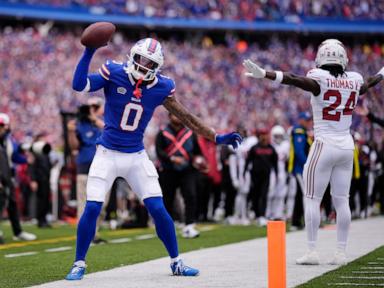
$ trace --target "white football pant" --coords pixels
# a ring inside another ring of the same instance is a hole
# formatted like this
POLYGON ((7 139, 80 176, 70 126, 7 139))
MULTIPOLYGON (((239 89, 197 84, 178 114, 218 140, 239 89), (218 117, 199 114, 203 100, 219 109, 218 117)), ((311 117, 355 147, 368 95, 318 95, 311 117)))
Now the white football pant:
POLYGON ((138 198, 142 200, 151 197, 162 196, 162 192, 158 180, 158 174, 154 165, 144 150, 134 153, 124 153, 108 149, 100 145, 98 145, 96 153, 91 165, 88 177, 87 186, 87 200, 90 201, 104 202, 107 193, 110 189, 114 181, 117 177, 121 177, 125 179, 138 198))
POLYGON ((349 228, 351 220, 351 214, 348 200, 353 166, 353 150, 341 149, 317 140, 312 144, 307 161, 304 167, 304 171, 303 175, 305 188, 305 224, 307 232, 308 244, 310 250, 314 250, 316 246, 317 236, 320 223, 320 204, 329 182, 331 186, 331 192, 333 203, 335 207, 337 216, 336 220, 337 224, 337 249, 343 251, 345 250, 347 242, 349 228))

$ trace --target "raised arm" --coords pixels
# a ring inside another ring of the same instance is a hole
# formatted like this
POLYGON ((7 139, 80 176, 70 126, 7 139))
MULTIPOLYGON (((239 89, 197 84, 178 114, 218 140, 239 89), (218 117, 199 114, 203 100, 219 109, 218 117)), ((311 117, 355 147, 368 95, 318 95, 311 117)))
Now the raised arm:
POLYGON ((366 93, 371 87, 373 87, 383 80, 384 76, 384 66, 376 75, 369 77, 365 83, 361 86, 359 94, 361 95, 366 93))
POLYGON ((75 91, 82 92, 91 92, 96 91, 102 88, 106 84, 107 80, 103 78, 101 74, 96 73, 88 75, 89 67, 92 57, 97 49, 87 47, 84 52, 76 68, 73 79, 72 83, 72 87, 75 91))
POLYGON ((267 71, 262 68, 248 59, 243 62, 243 66, 245 67, 248 72, 245 73, 246 76, 255 78, 259 79, 266 78, 272 80, 276 82, 297 87, 310 92, 316 96, 320 94, 320 85, 314 80, 310 78, 303 76, 299 76, 291 73, 279 71, 267 71))
POLYGON ((232 145, 236 149, 240 145, 242 141, 242 137, 237 133, 221 134, 223 135, 216 134, 215 130, 209 127, 205 124, 197 117, 191 113, 177 100, 175 96, 170 96, 172 97, 167 97, 163 103, 163 105, 169 112, 173 114, 181 120, 186 127, 190 128, 194 132, 218 144, 225 144, 232 145))

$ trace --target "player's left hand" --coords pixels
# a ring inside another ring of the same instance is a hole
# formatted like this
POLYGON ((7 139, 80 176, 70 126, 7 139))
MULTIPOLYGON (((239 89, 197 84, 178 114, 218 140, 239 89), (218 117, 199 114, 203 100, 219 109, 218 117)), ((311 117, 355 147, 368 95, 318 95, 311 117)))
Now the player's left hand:
POLYGON ((248 72, 245 73, 245 76, 259 79, 261 78, 265 78, 266 74, 266 71, 258 65, 253 62, 249 59, 243 61, 243 66, 245 67, 248 72))
POLYGON ((235 132, 231 132, 233 133, 223 134, 217 134, 215 138, 215 142, 220 145, 223 144, 230 145, 235 149, 237 149, 242 142, 243 139, 242 139, 241 135, 235 132))

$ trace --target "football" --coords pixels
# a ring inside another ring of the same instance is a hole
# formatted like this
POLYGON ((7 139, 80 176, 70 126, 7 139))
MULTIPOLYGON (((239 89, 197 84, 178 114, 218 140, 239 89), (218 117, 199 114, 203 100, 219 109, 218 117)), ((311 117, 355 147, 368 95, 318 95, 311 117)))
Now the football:
POLYGON ((82 34, 81 39, 81 44, 87 47, 94 48, 98 48, 107 45, 110 40, 116 29, 115 25, 109 22, 96 22, 87 27, 82 34))

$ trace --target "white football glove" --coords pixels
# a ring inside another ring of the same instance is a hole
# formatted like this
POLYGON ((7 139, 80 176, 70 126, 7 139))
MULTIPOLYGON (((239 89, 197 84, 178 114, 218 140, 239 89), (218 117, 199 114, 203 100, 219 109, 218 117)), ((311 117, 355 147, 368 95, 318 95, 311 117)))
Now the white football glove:
POLYGON ((382 67, 377 74, 379 74, 383 76, 384 78, 384 67, 382 67))
POLYGON ((259 79, 261 78, 265 78, 266 74, 266 71, 262 68, 256 64, 254 63, 249 59, 243 61, 243 66, 245 67, 248 72, 245 73, 245 76, 259 79))

